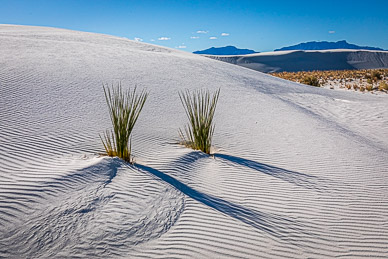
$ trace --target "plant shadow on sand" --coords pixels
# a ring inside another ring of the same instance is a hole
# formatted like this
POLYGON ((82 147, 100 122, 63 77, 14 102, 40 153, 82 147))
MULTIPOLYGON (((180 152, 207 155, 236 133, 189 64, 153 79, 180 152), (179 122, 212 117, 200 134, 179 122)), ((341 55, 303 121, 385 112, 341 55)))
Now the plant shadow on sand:
POLYGON ((119 157, 115 157, 108 160, 104 160, 96 164, 91 165, 81 169, 75 170, 71 173, 65 175, 51 181, 47 181, 41 188, 49 187, 52 189, 56 189, 60 190, 59 195, 63 195, 63 192, 69 192, 74 190, 72 189, 82 189, 91 185, 93 185, 105 187, 112 182, 112 181, 116 176, 119 168, 126 165, 119 157))
POLYGON ((294 236, 298 238, 308 235, 312 235, 311 233, 307 233, 302 230, 306 227, 302 223, 292 219, 288 219, 282 216, 268 213, 263 213, 222 199, 208 194, 203 193, 192 188, 171 176, 156 169, 144 165, 136 164, 136 167, 140 170, 151 174, 174 187, 189 197, 207 206, 248 225, 260 231, 263 231, 276 238, 283 238, 287 239, 291 236, 294 236))
MULTIPOLYGON (((334 183, 332 183, 327 179, 311 175, 274 166, 268 164, 262 163, 256 161, 234 156, 223 154, 217 153, 212 155, 216 160, 223 161, 230 164, 235 165, 243 166, 265 174, 279 179, 303 188, 310 189, 319 192, 325 192, 331 190, 330 186, 334 188, 334 183)), ((170 165, 176 168, 182 168, 187 167, 187 164, 191 164, 201 159, 209 158, 209 155, 203 153, 198 151, 194 151, 181 156, 170 165)))
POLYGON ((230 163, 240 165, 274 177, 295 185, 305 188, 309 189, 313 189, 317 191, 324 191, 328 189, 328 180, 315 176, 309 175, 304 173, 293 171, 270 165, 242 158, 224 154, 215 154, 214 157, 225 161, 230 163))

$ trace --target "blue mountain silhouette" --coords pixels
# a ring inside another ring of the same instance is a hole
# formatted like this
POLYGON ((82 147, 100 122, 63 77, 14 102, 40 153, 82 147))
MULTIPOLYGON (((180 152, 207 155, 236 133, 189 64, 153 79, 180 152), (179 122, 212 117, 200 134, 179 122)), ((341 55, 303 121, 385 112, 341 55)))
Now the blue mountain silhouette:
POLYGON ((333 42, 321 41, 320 42, 314 41, 310 42, 302 43, 296 45, 285 47, 279 49, 275 49, 275 51, 294 50, 316 50, 337 49, 354 49, 375 50, 382 50, 384 49, 374 47, 362 46, 360 46, 346 42, 346 40, 342 40, 342 41, 333 42))
POLYGON ((199 54, 218 55, 243 55, 247 54, 258 53, 253 50, 247 49, 239 49, 234 46, 228 46, 224 47, 212 47, 208 49, 192 52, 195 54, 199 54))

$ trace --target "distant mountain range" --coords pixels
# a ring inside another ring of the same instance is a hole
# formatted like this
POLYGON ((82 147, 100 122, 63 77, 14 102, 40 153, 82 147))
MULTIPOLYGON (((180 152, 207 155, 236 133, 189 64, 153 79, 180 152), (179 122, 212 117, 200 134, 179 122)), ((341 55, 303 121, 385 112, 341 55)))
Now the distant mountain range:
POLYGON ((234 46, 227 46, 225 47, 221 47, 215 48, 217 47, 212 47, 208 49, 192 52, 195 54, 218 55, 243 55, 247 54, 258 53, 253 50, 247 49, 241 49, 237 48, 234 46))
POLYGON ((353 49, 374 50, 382 50, 384 49, 374 47, 362 46, 360 46, 346 42, 346 40, 341 40, 343 41, 331 42, 324 41, 318 42, 314 41, 310 42, 302 43, 296 45, 285 47, 279 49, 275 49, 275 51, 297 50, 317 50, 338 49, 353 49))

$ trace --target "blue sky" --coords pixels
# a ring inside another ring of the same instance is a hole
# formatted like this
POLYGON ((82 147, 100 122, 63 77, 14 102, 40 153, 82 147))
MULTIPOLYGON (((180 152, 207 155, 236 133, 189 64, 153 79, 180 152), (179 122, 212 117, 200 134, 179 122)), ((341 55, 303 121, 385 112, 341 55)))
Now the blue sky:
POLYGON ((247 48, 259 51, 270 51, 274 49, 307 41, 329 41, 346 40, 351 43, 379 47, 388 49, 388 0, 374 1, 280 1, 251 1, 247 0, 221 1, 214 0, 180 1, 167 0, 163 1, 139 0, 135 1, 95 0, 0 0, 0 24, 14 24, 46 26, 101 33, 119 36, 174 48, 179 48, 190 52, 216 46, 234 45, 240 48, 247 48))

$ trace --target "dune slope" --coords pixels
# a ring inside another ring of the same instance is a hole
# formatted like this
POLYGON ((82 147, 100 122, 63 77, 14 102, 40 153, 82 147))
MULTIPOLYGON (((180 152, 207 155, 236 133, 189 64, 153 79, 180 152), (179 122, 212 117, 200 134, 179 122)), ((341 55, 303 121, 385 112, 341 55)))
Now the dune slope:
POLYGON ((125 258, 279 258, 388 257, 388 139, 388 97, 326 90, 289 82, 254 71, 192 54, 111 36, 49 28, 5 25, 0 26, 0 257, 9 258, 114 257, 125 258), (132 146, 136 160, 136 166, 127 165, 118 159, 99 156, 103 149, 98 135, 111 126, 102 89, 102 83, 115 84, 121 81, 124 86, 146 88, 150 95, 135 127, 132 146), (214 137, 215 156, 211 157, 178 145, 178 129, 187 122, 178 94, 178 90, 206 88, 213 90, 222 88, 216 115, 216 129, 214 137))
POLYGON ((265 52, 256 54, 244 55, 223 56, 207 55, 207 57, 249 68, 258 71, 267 73, 272 72, 281 72, 285 71, 290 72, 324 70, 338 70, 361 69, 367 69, 388 68, 388 51, 355 50, 343 49, 337 49, 333 50, 321 50, 309 51, 295 50, 287 51, 265 52))

